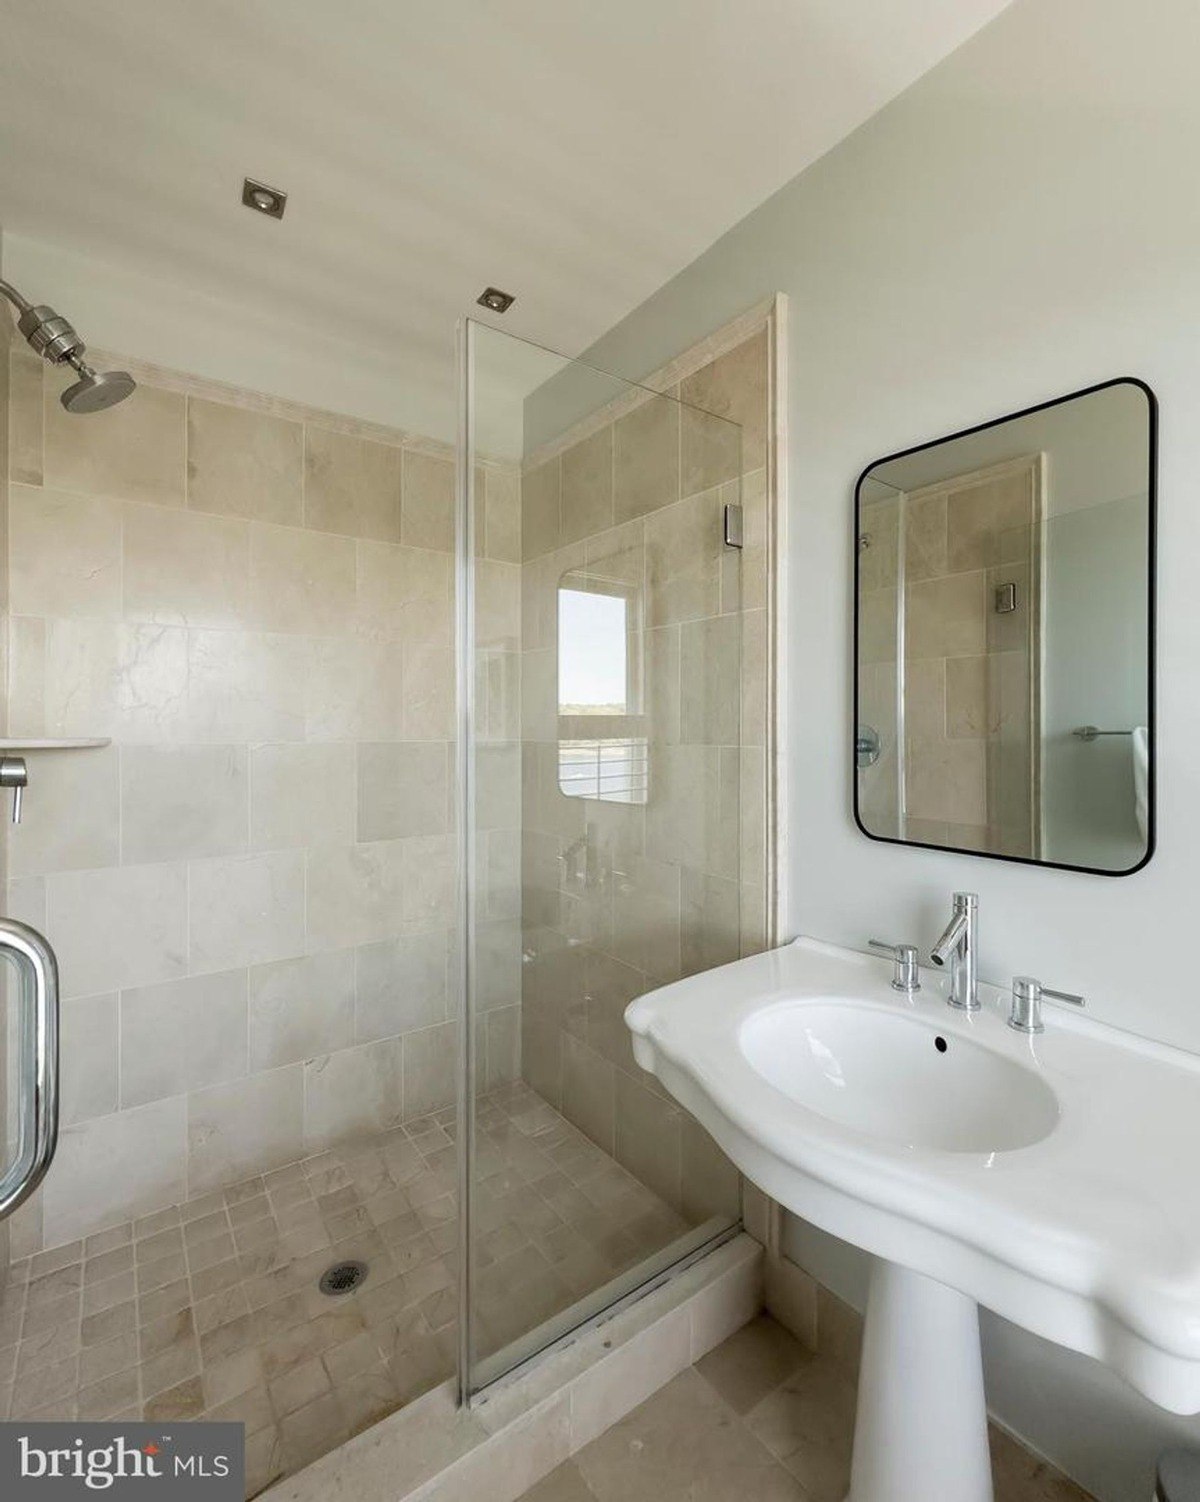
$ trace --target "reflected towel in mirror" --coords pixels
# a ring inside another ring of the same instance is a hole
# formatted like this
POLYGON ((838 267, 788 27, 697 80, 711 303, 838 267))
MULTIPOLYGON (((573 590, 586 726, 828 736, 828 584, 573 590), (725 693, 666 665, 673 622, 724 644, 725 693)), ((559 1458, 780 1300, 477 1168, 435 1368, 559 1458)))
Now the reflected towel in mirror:
POLYGON ((1131 737, 1136 820, 1142 840, 1148 840, 1149 805, 1148 800, 1149 765, 1149 732, 1147 726, 1138 726, 1133 729, 1131 737))

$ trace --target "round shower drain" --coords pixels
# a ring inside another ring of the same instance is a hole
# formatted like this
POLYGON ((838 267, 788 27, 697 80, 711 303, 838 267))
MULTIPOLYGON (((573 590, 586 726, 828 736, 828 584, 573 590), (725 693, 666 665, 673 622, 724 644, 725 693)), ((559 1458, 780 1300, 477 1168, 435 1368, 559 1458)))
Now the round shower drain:
POLYGON ((350 1260, 331 1265, 320 1277, 318 1286, 322 1293, 332 1296, 342 1295, 355 1291, 366 1280, 369 1266, 363 1261, 350 1260))

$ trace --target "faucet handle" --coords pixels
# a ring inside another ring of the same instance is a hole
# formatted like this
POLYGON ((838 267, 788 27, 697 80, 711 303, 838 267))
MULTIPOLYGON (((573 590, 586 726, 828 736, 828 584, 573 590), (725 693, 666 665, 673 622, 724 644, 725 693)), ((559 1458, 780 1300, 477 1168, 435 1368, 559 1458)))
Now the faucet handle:
POLYGON ((1069 993, 1043 986, 1041 990, 1043 996, 1080 1007, 1086 1007, 1086 998, 1079 994, 1069 993))
POLYGON ((21 823, 23 793, 28 783, 27 767, 24 758, 19 756, 2 756, 0 760, 0 789, 9 788, 13 791, 11 822, 15 825, 21 823))
POLYGON ((911 995, 921 989, 918 962, 918 952, 916 946, 906 944, 896 945, 870 938, 868 942, 869 947, 890 956, 894 961, 893 979, 891 983, 893 988, 906 994, 911 995))
POLYGON ((1015 976, 1012 985, 1012 1000, 1008 1026, 1018 1031, 1028 1033, 1040 1033, 1044 1031, 1041 1005, 1043 998, 1047 997, 1081 1007, 1086 1005, 1085 997, 1072 993, 1068 993, 1045 987, 1035 978, 1030 976, 1015 976))

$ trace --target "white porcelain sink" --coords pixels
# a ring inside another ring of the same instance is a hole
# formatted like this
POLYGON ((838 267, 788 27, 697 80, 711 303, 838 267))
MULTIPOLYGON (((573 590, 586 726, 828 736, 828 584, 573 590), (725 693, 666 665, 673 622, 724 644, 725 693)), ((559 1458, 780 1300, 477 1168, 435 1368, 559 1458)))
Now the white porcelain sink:
POLYGON ((626 1011, 636 1058, 696 1117, 746 1176, 798 1216, 874 1254, 859 1391, 850 1502, 912 1502, 919 1497, 989 1502, 992 1496, 978 1327, 979 1303, 1039 1335, 1109 1364, 1148 1398, 1177 1413, 1200 1413, 1200 1184, 1191 1147, 1200 1136, 1200 1059, 1117 1031, 1048 1004, 1045 1033, 1031 1038, 1006 1027, 1008 994, 982 985, 983 1009, 970 1015, 947 1006, 944 977, 923 972, 923 990, 911 998, 890 989, 890 963, 808 939, 680 982, 639 998, 626 1011))
POLYGON ((780 1004, 754 1013, 741 1026, 737 1041, 747 1062, 769 1085, 832 1122, 894 1144, 954 1152, 986 1153, 1012 1151, 1039 1141, 1054 1128, 1060 1114, 1055 1093, 1034 1069, 938 1027, 938 1019, 832 1000, 780 1004))

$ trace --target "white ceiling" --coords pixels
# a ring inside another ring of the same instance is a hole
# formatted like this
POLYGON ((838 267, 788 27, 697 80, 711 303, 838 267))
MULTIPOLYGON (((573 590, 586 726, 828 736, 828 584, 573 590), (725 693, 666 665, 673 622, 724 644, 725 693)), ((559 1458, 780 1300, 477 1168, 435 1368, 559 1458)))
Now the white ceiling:
MULTIPOLYGON (((572 354, 582 350, 742 217, 1005 7, 1003 0, 121 0, 0 0, 0 227, 21 240, 77 251, 123 275, 133 299, 139 282, 176 286, 226 312, 205 318, 215 352, 222 345, 222 319, 309 332, 330 351, 351 340, 368 361, 396 371, 401 406, 423 388, 451 412, 454 323, 488 282, 519 296, 503 327, 572 354), (247 173, 289 191, 286 219, 277 223, 240 207, 241 180, 247 173)), ((35 284, 27 292, 83 316, 54 285, 35 284)), ((158 359, 162 349, 132 349, 105 326, 94 340, 158 359)), ((204 373, 238 380, 214 352, 204 373)))

